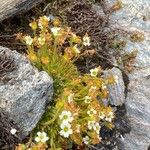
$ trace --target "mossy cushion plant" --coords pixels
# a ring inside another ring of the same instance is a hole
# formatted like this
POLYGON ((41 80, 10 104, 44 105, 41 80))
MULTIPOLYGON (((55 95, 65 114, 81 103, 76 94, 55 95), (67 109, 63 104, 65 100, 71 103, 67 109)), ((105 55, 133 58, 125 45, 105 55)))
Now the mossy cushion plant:
POLYGON ((116 82, 114 77, 111 74, 109 78, 105 79, 101 76, 103 70, 98 66, 90 70, 88 74, 82 74, 78 72, 77 68, 74 64, 74 61, 91 51, 93 54, 93 50, 87 49, 90 45, 90 38, 86 32, 83 38, 78 36, 70 30, 72 29, 61 24, 60 20, 57 18, 51 21, 45 16, 41 16, 38 20, 34 20, 30 25, 33 31, 33 35, 26 35, 18 34, 18 38, 27 45, 27 56, 30 60, 38 69, 46 71, 49 75, 53 77, 54 81, 54 89, 55 91, 53 104, 50 104, 47 109, 41 120, 38 124, 36 128, 33 132, 32 137, 28 143, 18 145, 17 150, 28 149, 34 150, 43 149, 50 149, 54 150, 59 149, 71 149, 72 145, 75 144, 81 146, 87 147, 92 144, 96 144, 101 142, 101 138, 99 134, 102 126, 105 126, 111 129, 113 128, 113 123, 114 113, 111 107, 103 104, 102 100, 108 98, 107 84, 113 84, 116 82))

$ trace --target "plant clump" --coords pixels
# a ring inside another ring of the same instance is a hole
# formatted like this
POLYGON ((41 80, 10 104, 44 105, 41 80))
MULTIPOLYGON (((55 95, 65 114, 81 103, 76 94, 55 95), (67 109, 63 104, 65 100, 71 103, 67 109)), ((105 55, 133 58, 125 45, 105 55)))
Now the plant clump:
POLYGON ((132 32, 130 36, 130 40, 133 42, 143 42, 144 40, 144 34, 140 32, 137 31, 133 31, 135 32, 132 32))
POLYGON ((60 15, 62 19, 67 25, 71 27, 72 31, 76 33, 77 35, 82 36, 86 33, 90 36, 91 40, 91 43, 90 48, 92 48, 96 50, 94 55, 90 55, 86 57, 83 57, 76 63, 81 72, 86 72, 94 66, 99 65, 104 69, 109 68, 113 66, 112 54, 111 56, 109 52, 109 49, 115 37, 115 34, 112 29, 109 28, 109 18, 110 14, 108 11, 102 10, 102 13, 100 14, 94 9, 92 4, 90 1, 86 0, 74 0, 72 1, 68 0, 67 4, 63 1, 57 3, 55 2, 51 5, 51 9, 52 9, 54 14, 59 15, 60 15), (79 64, 83 64, 82 66, 79 64))
POLYGON ((138 50, 137 52, 137 50, 133 50, 129 53, 124 54, 123 59, 122 57, 124 68, 124 70, 129 73, 130 73, 135 69, 134 65, 136 60, 138 50))
POLYGON ((18 34, 18 38, 27 45, 28 50, 27 52, 27 56, 30 60, 38 69, 46 71, 49 75, 53 77, 54 81, 54 88, 55 92, 54 99, 53 103, 49 105, 46 111, 41 120, 34 131, 32 136, 33 140, 29 140, 28 144, 20 144, 17 148, 17 150, 28 149, 43 149, 49 148, 53 150, 60 149, 72 149, 74 144, 83 149, 88 146, 92 144, 97 144, 101 142, 100 129, 104 126, 110 129, 114 128, 113 127, 113 120, 115 116, 112 107, 103 103, 103 100, 108 98, 109 93, 107 89, 107 84, 114 84, 117 82, 114 76, 110 75, 107 79, 102 76, 103 72, 102 68, 99 65, 91 69, 88 73, 84 74, 79 72, 74 62, 83 56, 90 54, 91 55, 95 53, 95 50, 90 48, 91 44, 91 38, 86 32, 83 37, 79 36, 72 32, 70 28, 62 24, 58 18, 51 20, 47 16, 43 16, 38 19, 39 20, 35 20, 29 24, 33 31, 33 35, 26 35, 18 34))
POLYGON ((121 29, 112 27, 110 24, 110 17, 113 12, 120 10, 123 6, 121 0, 117 0, 113 5, 108 8, 107 3, 107 1, 101 0, 68 0, 66 4, 64 0, 60 1, 62 2, 53 2, 51 5, 50 9, 54 11, 52 12, 57 15, 57 14, 61 16, 63 21, 64 20, 69 25, 76 34, 82 36, 87 32, 91 39, 91 43, 90 48, 96 49, 94 55, 89 55, 85 57, 84 56, 75 64, 78 66, 79 70, 85 73, 86 72, 94 66, 99 65, 104 69, 108 68, 112 68, 114 66, 119 66, 120 70, 125 70, 131 72, 134 68, 134 61, 130 61, 128 64, 128 60, 123 58, 128 55, 132 55, 132 51, 131 54, 127 54, 124 51, 125 45, 126 47, 127 42, 125 39, 120 36, 127 37, 129 36, 129 39, 133 42, 139 42, 143 40, 144 40, 144 35, 141 33, 136 31, 131 34, 130 34, 126 32, 121 29), (94 6, 95 2, 98 7, 98 8, 94 6))

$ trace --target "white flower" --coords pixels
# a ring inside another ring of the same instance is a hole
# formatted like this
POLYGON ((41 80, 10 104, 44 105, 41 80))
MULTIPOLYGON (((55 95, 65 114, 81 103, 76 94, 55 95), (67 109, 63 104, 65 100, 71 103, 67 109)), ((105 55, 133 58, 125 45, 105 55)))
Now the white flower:
POLYGON ((52 29, 51 27, 51 32, 52 32, 54 36, 56 36, 60 33, 58 32, 62 29, 59 27, 53 27, 52 29))
POLYGON ((39 36, 38 41, 40 45, 44 45, 45 43, 45 38, 44 37, 40 37, 39 36))
POLYGON ((17 130, 14 128, 13 127, 10 131, 11 134, 14 135, 16 134, 17 130))
POLYGON ((92 77, 96 77, 98 74, 99 68, 94 68, 96 69, 92 69, 90 70, 90 74, 92 77))
POLYGON ((102 88, 103 90, 107 88, 106 85, 102 84, 102 88))
POLYGON ((114 117, 114 116, 113 112, 109 112, 106 116, 105 120, 109 122, 112 122, 112 120, 114 117))
POLYGON ((92 130, 92 129, 96 131, 97 134, 99 134, 100 128, 100 126, 98 122, 92 121, 88 121, 88 129, 91 130, 92 130))
POLYGON ((115 78, 115 82, 118 83, 118 81, 119 77, 116 75, 113 77, 115 78))
POLYGON ((25 41, 27 45, 32 45, 33 41, 34 40, 30 37, 32 36, 25 36, 25 41))
POLYGON ((90 37, 86 34, 83 38, 83 45, 86 46, 90 46, 90 37))
POLYGON ((100 128, 100 126, 98 122, 95 122, 93 128, 96 132, 98 134, 99 134, 101 126, 100 128))
POLYGON ((112 118, 106 117, 105 120, 109 122, 113 121, 112 120, 112 118))
POLYGON ((62 120, 64 121, 62 122, 72 122, 73 120, 72 113, 69 111, 63 110, 65 111, 62 111, 61 115, 58 117, 62 120))
POLYGON ((88 121, 88 129, 91 130, 94 128, 95 122, 96 121, 88 121))
POLYGON ((74 93, 73 93, 69 95, 68 98, 68 102, 71 103, 72 102, 74 97, 74 93))
POLYGON ((35 139, 36 142, 41 142, 45 143, 49 138, 45 132, 37 132, 37 137, 35 139))
POLYGON ((66 137, 64 138, 68 138, 71 133, 72 135, 73 130, 72 132, 71 126, 68 122, 68 124, 66 123, 62 123, 60 127, 61 127, 62 130, 60 131, 60 135, 66 137))
POLYGON ((50 22, 50 18, 47 16, 43 16, 44 20, 48 22, 49 20, 50 22))
POLYGON ((39 20, 38 25, 40 28, 40 29, 44 29, 43 28, 42 24, 39 20))
POLYGON ((89 144, 90 140, 91 139, 87 136, 86 135, 83 139, 83 141, 87 146, 89 144))
POLYGON ((62 129, 67 126, 69 128, 71 128, 71 124, 69 122, 65 122, 65 121, 61 123, 60 128, 62 129))
POLYGON ((99 118, 102 119, 106 118, 105 117, 105 114, 102 112, 99 113, 99 118))
POLYGON ((96 86, 91 86, 91 88, 89 90, 90 94, 92 92, 95 92, 97 88, 96 86))
POLYGON ((99 135, 98 133, 97 137, 100 142, 102 139, 99 135))
POLYGON ((45 16, 41 17, 40 18, 38 24, 38 25, 42 30, 43 28, 42 22, 44 21, 45 22, 49 22, 50 18, 49 20, 49 17, 45 16))
POLYGON ((85 98, 84 102, 86 103, 90 103, 91 99, 91 97, 89 96, 85 96, 85 98))
POLYGON ((78 133, 80 133, 80 129, 81 125, 78 124, 76 127, 77 128, 76 131, 78 133))
POLYGON ((77 48, 77 44, 73 46, 73 49, 76 54, 79 54, 80 52, 81 51, 77 48))
POLYGON ((87 111, 87 114, 90 116, 94 115, 92 114, 97 114, 97 111, 92 108, 91 109, 87 111))

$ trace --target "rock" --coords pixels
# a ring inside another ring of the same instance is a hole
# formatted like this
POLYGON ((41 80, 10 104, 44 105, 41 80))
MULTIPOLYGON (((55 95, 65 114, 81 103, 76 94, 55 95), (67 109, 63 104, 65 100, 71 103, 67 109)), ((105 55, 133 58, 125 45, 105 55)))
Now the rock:
POLYGON ((25 136, 34 128, 41 117, 45 110, 46 103, 50 102, 52 100, 53 90, 53 81, 51 77, 45 72, 41 71, 40 73, 35 67, 32 66, 25 56, 23 56, 17 52, 3 47, 0 47, 0 56, 6 56, 4 57, 0 57, 1 59, 5 59, 5 62, 4 60, 0 60, 0 68, 1 72, 0 81, 0 106, 11 119, 15 121, 16 125, 20 128, 21 131, 23 136, 25 136), (3 71, 2 73, 2 68, 4 68, 3 71), (1 62, 3 62, 3 66, 2 64, 1 62), (11 65, 8 64, 11 63, 11 65))
POLYGON ((12 16, 17 15, 20 13, 28 11, 30 9, 35 6, 39 3, 43 1, 41 0, 0 0, 0 22, 7 18, 12 16))
MULTIPOLYGON (((150 13, 150 1, 144 0, 121 0, 123 6, 124 7, 119 10, 113 13, 110 17, 110 25, 114 28, 116 28, 128 32, 126 33, 131 33, 136 31, 144 34, 144 41, 140 42, 133 42, 129 40, 128 36, 124 35, 122 36, 126 36, 125 39, 127 40, 127 44, 124 50, 128 52, 130 52, 134 49, 137 49, 138 51, 138 55, 136 59, 136 66, 140 68, 142 67, 142 69, 147 67, 150 66, 150 37, 150 13)), ((108 7, 110 7, 118 0, 107 0, 108 4, 107 3, 108 7)))
MULTIPOLYGON (((150 143, 150 101, 150 93, 149 95, 150 87, 150 78, 148 77, 138 78, 134 78, 133 80, 133 76, 129 78, 131 79, 129 86, 129 90, 128 95, 126 100, 126 104, 128 117, 130 121, 132 128, 131 133, 126 135, 124 140, 125 150, 132 149, 140 150, 143 149, 148 149, 148 147, 150 143)), ((150 74, 150 70, 149 68, 149 72, 150 74)))
POLYGON ((125 101, 125 87, 122 75, 122 73, 119 69, 114 67, 115 68, 109 69, 111 70, 104 71, 104 76, 106 76, 106 77, 110 75, 110 74, 114 75, 117 79, 117 83, 112 85, 108 85, 109 97, 110 104, 117 106, 122 105, 125 101))
MULTIPOLYGON (((150 14, 150 6, 150 1, 148 0, 121 0, 123 4, 123 8, 113 13, 113 14, 110 19, 110 23, 113 28, 118 28, 128 33, 132 34, 133 31, 139 32, 144 34, 144 41, 140 42, 132 42, 127 35, 126 37, 125 37, 127 41, 127 45, 124 49, 125 51, 130 52, 134 49, 138 49, 138 54, 136 60, 135 67, 136 65, 134 72, 128 74, 130 82, 126 102, 127 110, 127 114, 131 124, 131 130, 130 134, 126 134, 124 140, 120 139, 120 140, 123 145, 121 149, 122 150, 147 150, 150 144, 150 88, 150 14)), ((108 4, 108 8, 112 6, 116 0, 107 0, 108 4)))

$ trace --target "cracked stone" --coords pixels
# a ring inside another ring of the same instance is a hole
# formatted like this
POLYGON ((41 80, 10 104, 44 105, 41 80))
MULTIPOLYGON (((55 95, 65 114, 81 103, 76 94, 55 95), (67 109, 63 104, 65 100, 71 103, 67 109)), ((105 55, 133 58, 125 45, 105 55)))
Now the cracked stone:
POLYGON ((4 76, 0 76, 0 108, 4 110, 4 111, 16 124, 19 128, 21 133, 22 133, 22 136, 26 136, 34 128, 44 112, 46 104, 52 100, 53 90, 53 81, 51 77, 45 72, 41 71, 40 73, 36 68, 32 66, 26 57, 20 54, 15 51, 11 51, 10 49, 2 47, 0 47, 0 54, 5 52, 5 54, 11 56, 9 57, 14 58, 15 69, 10 72, 8 72, 4 76), (10 80, 5 80, 8 79, 10 80))
POLYGON ((122 105, 125 101, 125 87, 122 75, 122 71, 121 73, 120 69, 114 67, 114 68, 104 71, 104 76, 106 77, 110 75, 111 74, 115 76, 117 76, 118 80, 115 84, 111 85, 108 85, 109 97, 110 104, 113 105, 117 106, 122 105))
MULTIPOLYGON (((133 42, 131 41, 126 37, 128 41, 126 46, 123 51, 130 52, 134 49, 138 49, 138 53, 136 59, 135 68, 134 72, 128 74, 130 82, 128 86, 128 91, 126 101, 127 113, 131 126, 131 130, 130 134, 126 134, 124 140, 120 139, 118 140, 122 143, 121 150, 147 150, 150 144, 150 108, 150 72, 150 14, 150 6, 150 1, 148 0, 122 0, 123 6, 123 8, 113 13, 110 19, 110 23, 113 28, 118 28, 128 32, 129 33, 136 31, 140 32, 144 34, 144 41, 140 42, 133 42)), ((109 6, 108 7, 112 6, 116 0, 107 0, 109 6)))

